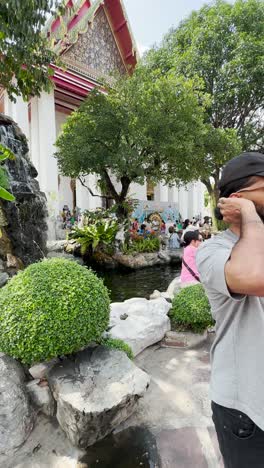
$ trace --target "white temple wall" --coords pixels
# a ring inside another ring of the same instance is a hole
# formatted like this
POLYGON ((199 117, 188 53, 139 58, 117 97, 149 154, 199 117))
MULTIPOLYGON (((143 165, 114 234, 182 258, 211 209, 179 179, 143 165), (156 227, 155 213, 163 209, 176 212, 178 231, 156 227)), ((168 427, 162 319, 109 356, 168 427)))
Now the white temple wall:
POLYGON ((185 186, 181 186, 180 188, 179 186, 179 212, 181 216, 183 219, 187 219, 189 217, 188 200, 188 190, 185 186))
POLYGON ((16 103, 12 102, 9 98, 7 93, 5 90, 4 97, 4 104, 5 114, 11 117, 18 125, 24 134, 26 135, 27 139, 29 139, 30 135, 29 127, 28 108, 28 103, 23 100, 21 96, 16 97, 16 103))
POLYGON ((174 203, 179 204, 179 187, 175 186, 171 186, 173 187, 169 187, 168 192, 168 202, 170 203, 174 203))
MULTIPOLYGON (((97 208, 102 206, 102 199, 99 197, 94 197, 88 192, 87 188, 83 186, 79 180, 76 180, 76 202, 77 206, 81 211, 88 210, 93 210, 97 208)), ((90 174, 84 179, 84 183, 91 189, 93 193, 98 194, 97 185, 97 178, 94 174, 90 174)))
POLYGON ((145 181, 144 185, 136 184, 137 183, 132 183, 130 187, 129 194, 132 198, 135 198, 141 201, 146 201, 147 199, 147 185, 145 181))
MULTIPOLYGON (((68 206, 72 211, 73 207, 73 193, 71 187, 71 181, 70 177, 68 177, 60 175, 60 181, 58 189, 58 193, 59 205, 60 211, 61 211, 64 205, 69 205, 68 206)), ((64 113, 56 111, 55 110, 56 128, 56 138, 58 137, 62 129, 62 125, 64 124, 67 119, 68 115, 64 113)))

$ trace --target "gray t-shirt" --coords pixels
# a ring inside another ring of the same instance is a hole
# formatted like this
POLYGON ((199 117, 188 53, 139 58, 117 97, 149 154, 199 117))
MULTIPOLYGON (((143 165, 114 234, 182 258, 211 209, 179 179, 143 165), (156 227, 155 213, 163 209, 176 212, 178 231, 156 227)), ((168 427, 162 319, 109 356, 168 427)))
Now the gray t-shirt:
MULTIPOLYGON (((211 306, 213 316, 216 321, 216 336, 211 351, 211 375, 210 396, 213 401, 223 406, 239 410, 246 414, 264 431, 264 297, 231 295, 226 284, 224 269, 226 263, 230 257, 232 249, 238 240, 237 236, 229 230, 222 233, 203 243, 197 252, 196 261, 201 280, 206 290, 211 306)), ((247 271, 247 257, 243 261, 245 270, 247 271)))

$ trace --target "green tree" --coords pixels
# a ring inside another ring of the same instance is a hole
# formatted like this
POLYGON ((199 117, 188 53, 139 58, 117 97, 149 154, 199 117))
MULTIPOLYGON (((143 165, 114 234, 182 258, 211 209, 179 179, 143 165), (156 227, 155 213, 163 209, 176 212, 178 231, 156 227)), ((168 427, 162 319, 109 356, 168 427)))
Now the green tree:
POLYGON ((0 0, 0 53, 1 57, 0 64, 0 85, 7 90, 10 98, 14 100, 15 96, 22 95, 24 99, 29 99, 31 95, 39 95, 42 90, 49 90, 51 70, 50 63, 56 59, 54 52, 50 49, 47 38, 40 33, 47 19, 47 15, 53 13, 59 2, 56 0, 0 0))
POLYGON ((264 82, 264 2, 260 0, 238 0, 232 5, 221 0, 217 0, 212 4, 206 5, 183 22, 166 36, 160 48, 153 48, 145 58, 145 65, 164 74, 173 72, 177 75, 183 75, 187 78, 199 77, 203 84, 203 91, 210 96, 211 104, 207 109, 204 120, 209 124, 208 133, 204 141, 204 151, 197 161, 196 165, 199 173, 199 177, 206 186, 210 196, 212 208, 216 205, 218 198, 217 186, 222 166, 231 158, 243 150, 255 149, 259 151, 264 151, 263 136, 263 118, 264 82))
POLYGON ((85 176, 92 173, 97 174, 106 191, 117 205, 117 214, 119 218, 126 218, 128 213, 125 203, 132 182, 143 184, 146 177, 154 181, 163 180, 176 180, 181 177, 175 168, 174 159, 179 153, 191 171, 193 157, 199 152, 201 137, 204 130, 203 120, 204 106, 207 102, 205 97, 201 96, 194 81, 169 75, 159 77, 155 72, 151 73, 143 67, 139 67, 130 78, 124 78, 117 82, 115 87, 103 93, 98 90, 92 92, 80 108, 69 117, 56 143, 58 164, 63 175, 78 178, 84 183, 85 176), (120 183, 121 189, 117 190, 115 180, 120 183))

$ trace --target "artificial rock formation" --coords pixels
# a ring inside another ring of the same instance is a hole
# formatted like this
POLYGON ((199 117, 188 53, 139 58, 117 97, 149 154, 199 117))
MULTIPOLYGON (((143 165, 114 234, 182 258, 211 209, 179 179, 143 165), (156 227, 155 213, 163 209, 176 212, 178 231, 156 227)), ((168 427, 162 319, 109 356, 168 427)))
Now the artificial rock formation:
POLYGON ((138 399, 142 397, 148 387, 150 380, 148 375, 133 364, 123 352, 99 346, 94 348, 89 348, 77 354, 74 360, 66 359, 51 369, 48 375, 48 381, 54 397, 57 402, 57 418, 61 427, 74 445, 83 448, 87 448, 111 433, 118 425, 124 421, 134 412, 138 399))
POLYGON ((111 306, 109 331, 106 334, 112 338, 121 339, 130 346, 135 356, 148 347, 162 340, 167 332, 171 329, 170 320, 167 315, 172 305, 167 302, 165 298, 161 297, 154 300, 149 300, 142 298, 135 298, 127 300, 122 303, 112 303, 111 306))
POLYGON ((16 202, 7 202, 0 199, 0 228, 2 234, 0 240, 0 284, 5 282, 6 277, 3 277, 3 270, 12 276, 17 270, 44 257, 46 251, 47 229, 46 219, 47 217, 46 196, 40 190, 39 185, 36 178, 38 174, 31 162, 28 155, 29 150, 26 138, 19 128, 12 119, 0 113, 0 143, 12 150, 15 156, 15 160, 6 160, 4 167, 7 173, 10 185, 9 190, 16 198, 16 202), (4 269, 1 271, 1 264, 4 269))

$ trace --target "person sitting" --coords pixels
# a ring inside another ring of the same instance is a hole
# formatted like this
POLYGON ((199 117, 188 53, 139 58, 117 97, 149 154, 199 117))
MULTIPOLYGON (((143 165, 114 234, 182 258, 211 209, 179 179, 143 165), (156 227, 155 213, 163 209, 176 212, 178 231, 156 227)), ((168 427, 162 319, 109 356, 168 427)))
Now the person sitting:
POLYGON ((185 232, 184 241, 184 249, 182 261, 182 266, 180 278, 181 278, 181 287, 187 286, 191 284, 196 284, 200 282, 199 275, 196 265, 196 256, 197 250, 201 243, 202 239, 200 235, 198 230, 193 231, 185 232))
POLYGON ((169 227, 168 238, 168 249, 171 250, 179 249, 180 247, 180 240, 177 233, 175 231, 174 227, 172 226, 169 227))

